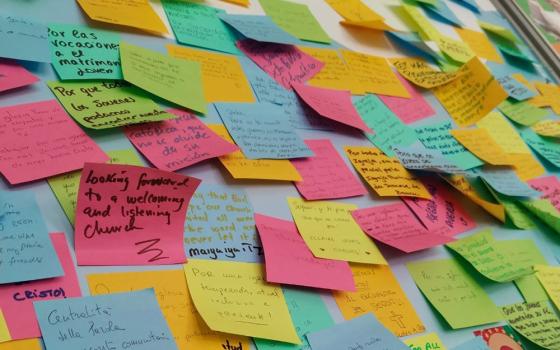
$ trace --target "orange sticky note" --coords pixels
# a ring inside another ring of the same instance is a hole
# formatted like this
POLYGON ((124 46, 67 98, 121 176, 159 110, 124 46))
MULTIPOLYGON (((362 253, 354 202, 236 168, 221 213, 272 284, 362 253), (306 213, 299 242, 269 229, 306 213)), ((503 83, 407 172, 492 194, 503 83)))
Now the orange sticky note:
POLYGON ((357 94, 364 93, 353 76, 349 68, 343 60, 337 50, 326 48, 320 48, 297 46, 300 50, 307 54, 324 63, 324 65, 318 73, 305 83, 311 86, 342 90, 349 90, 357 94))
POLYGON ((42 348, 40 340, 34 338, 32 339, 19 340, 4 342, 6 343, 0 343, 0 350, 40 350, 44 349, 42 348))
POLYGON ((467 149, 479 158, 492 165, 513 165, 513 163, 509 156, 494 140, 490 134, 486 129, 465 129, 463 130, 455 129, 450 131, 451 135, 467 149))
POLYGON ((486 59, 495 62, 499 63, 503 63, 503 60, 496 48, 488 38, 485 33, 471 30, 466 28, 454 28, 456 32, 461 38, 471 49, 478 57, 486 59))
POLYGON ((538 134, 542 136, 544 136, 558 138, 560 137, 560 121, 558 120, 545 120, 539 122, 532 126, 532 129, 538 134))
POLYGON ((361 0, 325 0, 344 20, 339 23, 346 25, 355 26, 369 29, 380 30, 395 30, 384 22, 384 18, 365 5, 361 0))
POLYGON ((248 0, 220 0, 222 1, 231 3, 244 6, 247 7, 250 5, 250 1, 248 0))

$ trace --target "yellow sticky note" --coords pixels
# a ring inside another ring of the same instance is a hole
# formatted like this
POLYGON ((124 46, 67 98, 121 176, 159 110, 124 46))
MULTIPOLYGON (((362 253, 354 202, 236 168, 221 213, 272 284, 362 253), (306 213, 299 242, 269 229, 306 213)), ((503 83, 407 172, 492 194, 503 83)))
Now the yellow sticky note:
MULTIPOLYGON (((292 164, 289 160, 263 159, 247 159, 240 150, 232 153, 219 157, 220 161, 232 176, 237 179, 254 179, 267 180, 290 181, 301 181, 302 179, 296 168, 292 164)), ((227 130, 222 124, 209 124, 208 127, 221 137, 229 142, 234 143, 227 130)))
POLYGON ((540 162, 531 154, 509 154, 509 158, 513 164, 514 171, 521 180, 525 181, 539 177, 545 174, 546 170, 540 162))
POLYGON ((555 113, 560 114, 560 86, 554 84, 537 82, 536 81, 535 86, 537 88, 541 95, 536 96, 529 101, 532 105, 539 107, 550 107, 555 113))
POLYGON ((250 0, 220 0, 222 1, 231 3, 244 6, 247 7, 250 5, 250 0))
POLYGON ((466 28, 454 28, 456 32, 465 43, 469 46, 476 56, 495 62, 499 63, 503 63, 503 59, 496 48, 488 38, 485 33, 471 30, 466 28))
POLYGON ((380 149, 373 147, 345 147, 345 150, 350 160, 355 168, 371 187, 379 196, 403 196, 430 199, 431 196, 426 188, 419 179, 418 179, 401 164, 397 158, 393 158, 386 156, 380 149))
POLYGON ((539 281, 543 287, 546 291, 549 297, 553 302, 557 308, 560 308, 560 267, 554 266, 541 265, 537 265, 533 268, 535 268, 537 277, 539 281))
POLYGON ((353 292, 334 292, 333 296, 344 318, 349 320, 367 313, 372 312, 381 323, 397 336, 401 337, 424 332, 425 328, 415 310, 389 267, 384 265, 374 265, 352 264, 351 267, 357 290, 353 292))
POLYGON ((458 73, 459 77, 444 85, 442 85, 434 89, 434 94, 456 122, 461 126, 470 126, 485 116, 509 96, 507 93, 479 59, 475 57, 459 69, 458 73))
POLYGON ((84 11, 91 19, 103 22, 132 27, 156 33, 168 33, 166 26, 151 6, 148 0, 137 0, 133 1, 127 0, 76 0, 84 11))
POLYGON ((27 339, 23 340, 16 340, 3 343, 0 343, 0 350, 42 350, 43 348, 39 339, 27 339))
POLYGON ((439 337, 436 333, 430 333, 428 334, 403 340, 405 344, 409 346, 411 350, 448 350, 444 345, 439 337))
POLYGON ((394 58, 389 60, 401 75, 411 82, 421 87, 430 89, 450 82, 457 78, 457 74, 450 72, 446 72, 438 71, 429 66, 426 62, 420 59, 406 57, 408 58, 394 58))
POLYGON ((9 341, 11 340, 11 336, 6 322, 1 309, 0 310, 0 343, 9 341))
POLYGON ((461 41, 456 40, 452 38, 442 35, 436 41, 440 50, 448 56, 455 61, 462 63, 466 63, 475 56, 474 52, 470 48, 468 45, 461 41))
POLYGON ((325 48, 316 48, 300 46, 299 49, 318 60, 324 63, 324 65, 320 72, 318 73, 306 82, 308 85, 330 89, 349 90, 356 94, 363 94, 364 92, 355 79, 354 79, 350 70, 342 59, 337 50, 325 48))
POLYGON ((514 73, 510 75, 512 76, 512 77, 522 83, 529 89, 536 92, 537 91, 536 88, 533 83, 532 83, 521 73, 514 73))
POLYGON ((371 9, 360 0, 325 0, 338 14, 344 18, 344 21, 341 21, 342 24, 378 30, 394 30, 386 24, 384 18, 371 9))
POLYGON ((196 62, 200 63, 202 72, 202 77, 205 99, 209 102, 242 102, 249 103, 256 102, 252 90, 239 61, 236 56, 200 50, 183 46, 169 44, 166 46, 169 54, 174 57, 196 62))
POLYGON ((494 140, 490 134, 486 129, 466 129, 462 130, 454 129, 449 132, 460 143, 477 157, 492 165, 513 165, 513 163, 509 156, 494 140))
POLYGON ((382 57, 373 56, 352 51, 346 50, 341 50, 343 58, 357 82, 362 90, 366 92, 392 96, 411 98, 410 94, 394 73, 386 59, 382 57))
POLYGON ((291 319, 282 290, 280 286, 266 283, 264 265, 253 263, 201 260, 190 259, 184 268, 189 288, 194 304, 207 325, 213 330, 223 332, 286 342, 297 344, 301 344, 291 319))
POLYGON ((475 124, 479 127, 486 130, 494 141, 499 145, 501 149, 510 154, 532 154, 528 147, 520 136, 515 128, 506 119, 503 115, 497 112, 491 112, 475 124))
POLYGON ((479 26, 484 30, 491 33, 503 38, 513 43, 519 42, 519 39, 508 29, 504 27, 491 23, 483 21, 478 21, 479 26))
POLYGON ((416 31, 420 33, 421 36, 424 40, 437 41, 441 35, 437 29, 423 14, 418 7, 406 4, 402 5, 402 9, 407 16, 409 20, 416 26, 416 31))
POLYGON ((351 211, 357 209, 356 205, 326 201, 306 201, 302 199, 289 197, 288 202, 293 218, 302 237, 314 256, 321 258, 372 264, 387 264, 374 242, 365 234, 351 216, 351 211))
POLYGON ((558 120, 545 120, 537 123, 531 127, 536 133, 542 136, 552 137, 556 138, 560 138, 560 121, 558 120))

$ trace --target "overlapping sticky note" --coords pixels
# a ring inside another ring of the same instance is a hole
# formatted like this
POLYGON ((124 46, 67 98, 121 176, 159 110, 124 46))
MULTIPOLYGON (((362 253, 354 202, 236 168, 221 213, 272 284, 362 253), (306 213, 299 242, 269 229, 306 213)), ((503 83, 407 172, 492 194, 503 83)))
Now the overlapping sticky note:
MULTIPOLYGON (((545 109, 536 107, 527 101, 513 101, 509 99, 505 99, 498 107, 498 108, 505 116, 519 124, 527 126, 535 125, 540 124, 539 122, 551 114, 545 109)), ((543 123, 547 121, 543 121, 543 123)))
POLYGON ((262 42, 279 43, 277 44, 293 45, 301 42, 296 38, 282 29, 268 16, 251 15, 231 14, 222 13, 218 15, 221 20, 239 32, 246 38, 262 42))
POLYGON ((398 78, 409 93, 411 97, 410 98, 406 98, 391 96, 380 95, 379 97, 388 108, 402 121, 407 124, 415 122, 435 115, 436 113, 429 103, 424 98, 410 83, 401 76, 397 75, 398 78))
POLYGON ((532 197, 539 196, 541 193, 531 188, 524 182, 522 182, 513 170, 506 168, 481 168, 470 170, 479 176, 494 190, 504 195, 514 197, 532 197))
POLYGON ((408 345, 410 349, 419 350, 432 350, 434 349, 447 350, 447 349, 437 334, 438 333, 429 333, 424 335, 406 339, 405 338, 404 343, 408 345))
POLYGON ((481 128, 477 129, 453 129, 448 132, 467 149, 479 158, 492 165, 513 165, 514 161, 506 151, 501 148, 490 134, 487 129, 481 128))
POLYGON ((552 205, 557 208, 560 208, 560 182, 556 176, 551 175, 527 181, 528 184, 534 189, 542 193, 540 199, 545 199, 549 200, 552 205))
POLYGON ((413 27, 414 31, 419 32, 423 40, 428 41, 437 41, 441 36, 438 30, 424 15, 420 9, 420 8, 410 3, 403 3, 400 9, 402 10, 401 12, 405 15, 403 19, 407 20, 407 22, 413 27))
POLYGON ((392 28, 385 23, 385 19, 374 11, 360 0, 327 0, 326 2, 341 16, 345 19, 339 23, 346 25, 378 30, 391 30, 392 28))
POLYGON ((354 93, 363 93, 362 89, 358 84, 352 73, 347 65, 342 59, 341 55, 338 50, 327 48, 319 48, 302 46, 298 46, 298 48, 307 54, 324 63, 322 69, 307 82, 308 85, 330 89, 349 90, 354 93))
POLYGON ((544 288, 550 298, 556 306, 558 308, 560 305, 560 267, 556 266, 540 265, 535 266, 536 273, 535 273, 540 283, 544 288))
POLYGON ((23 67, 19 65, 15 62, 7 60, 0 60, 0 92, 1 92, 27 86, 33 84, 39 80, 39 78, 35 76, 28 71, 23 67))
POLYGON ((521 135, 523 139, 533 149, 540 155, 556 167, 560 167, 560 144, 557 140, 549 138, 543 137, 537 134, 530 129, 527 129, 522 131, 521 135))
POLYGON ((406 169, 415 170, 421 170, 433 172, 450 173, 459 173, 463 171, 460 167, 456 165, 451 161, 443 156, 439 151, 427 149, 422 144, 416 144, 411 146, 397 146, 393 147, 393 151, 396 157, 406 169))
POLYGON ((560 86, 550 83, 544 83, 538 82, 534 84, 539 91, 541 95, 539 95, 530 100, 532 104, 538 107, 546 106, 551 108, 556 114, 560 114, 560 86))
POLYGON ((0 33, 0 42, 2 42, 0 49, 0 57, 22 60, 44 62, 51 63, 51 58, 49 53, 48 34, 47 26, 30 19, 16 16, 9 14, 0 14, 0 26, 2 30, 0 33))
POLYGON ((550 308, 547 302, 537 302, 533 303, 520 303, 503 306, 502 311, 507 322, 519 333, 532 342, 546 349, 556 349, 560 348, 560 320, 554 310, 550 308))
POLYGON ((279 286, 265 283, 264 268, 261 264, 190 259, 188 263, 184 265, 189 290, 193 301, 198 311, 206 323, 212 330, 217 331, 286 342, 296 344, 302 343, 295 331, 282 290, 279 286), (225 299, 231 301, 226 305, 221 301, 225 299))
POLYGON ((542 136, 546 136, 555 138, 559 138, 560 136, 560 121, 556 120, 543 120, 533 125, 532 128, 536 133, 542 136))
POLYGON ((495 112, 491 112, 475 124, 479 127, 486 130, 494 141, 498 144, 501 149, 508 154, 532 154, 514 126, 504 117, 499 113, 495 112))
POLYGON ((465 28, 454 28, 456 32, 459 36, 471 49, 479 58, 483 58, 491 61, 499 63, 503 63, 503 60, 496 48, 484 33, 465 28))
MULTIPOLYGON (((17 340, 5 342, 5 343, 0 342, 0 350, 43 350, 42 344, 40 340, 35 338, 33 339, 17 340)), ((1 340, 1 335, 0 337, 1 340)), ((0 333, 1 334, 1 330, 0 333)))
MULTIPOLYGON (((444 53, 446 57, 450 57, 452 62, 463 63, 467 62, 475 56, 474 52, 470 48, 467 44, 462 41, 443 35, 440 35, 436 41, 439 48, 444 53)), ((443 3, 442 1, 438 1, 438 3, 443 3)))
POLYGON ((447 84, 454 80, 459 76, 455 73, 451 73, 438 71, 429 66, 425 61, 415 58, 396 58, 389 60, 401 75, 411 82, 421 87, 430 89, 447 84))
POLYGON ((407 52, 411 54, 411 56, 419 56, 426 59, 433 61, 443 61, 444 59, 440 53, 429 45, 415 32, 408 32, 386 31, 385 33, 388 37, 390 39, 407 52))

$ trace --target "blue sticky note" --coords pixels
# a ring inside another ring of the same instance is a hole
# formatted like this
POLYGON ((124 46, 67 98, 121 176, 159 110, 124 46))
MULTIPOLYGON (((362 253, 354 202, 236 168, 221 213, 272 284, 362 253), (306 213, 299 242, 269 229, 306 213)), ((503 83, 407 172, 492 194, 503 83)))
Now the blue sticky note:
POLYGON ((229 133, 248 159, 286 159, 308 157, 315 155, 295 132, 285 117, 282 107, 278 105, 267 103, 244 104, 238 103, 221 103, 215 105, 229 133))
POLYGON ((45 345, 47 350, 106 349, 143 349, 178 350, 177 346, 159 306, 153 288, 133 292, 44 301, 33 303, 45 345))
POLYGON ((296 45, 301 44, 301 41, 279 27, 269 16, 255 15, 235 15, 223 13, 218 16, 221 20, 231 26, 245 37, 251 39, 261 42, 280 43, 278 44, 296 45))
POLYGON ((257 338, 253 339, 258 350, 311 350, 309 343, 305 337, 307 333, 321 330, 332 326, 334 323, 320 295, 314 292, 301 289, 289 288, 284 288, 283 293, 298 336, 302 341, 301 345, 292 344, 257 338))
POLYGON ((334 350, 349 349, 372 350, 410 350, 408 346, 403 343, 377 320, 373 314, 367 313, 362 316, 335 325, 320 331, 308 333, 307 338, 313 350, 334 350))
POLYGON ((476 337, 458 346, 453 348, 452 350, 490 350, 490 349, 481 337, 476 337))
POLYGON ((455 2, 465 7, 474 12, 478 13, 479 11, 478 5, 476 2, 476 0, 452 0, 455 2))
POLYGON ((502 75, 500 76, 495 76, 496 79, 508 94, 512 98, 518 101, 526 100, 536 96, 536 92, 531 90, 522 83, 516 79, 509 75, 502 75))
POLYGON ((262 262, 263 253, 262 246, 255 228, 253 209, 246 192, 242 190, 235 190, 225 186, 203 184, 197 188, 190 202, 184 227, 184 241, 186 254, 189 258, 249 262, 262 262))
POLYGON ((442 56, 423 41, 419 35, 414 32, 395 32, 385 31, 386 34, 390 40, 401 46, 406 50, 407 50, 414 56, 421 56, 429 60, 442 61, 446 59, 442 56))
POLYGON ((514 197, 530 197, 541 196, 540 192, 533 189, 528 185, 520 180, 516 173, 512 169, 496 168, 479 168, 468 170, 477 175, 481 178, 494 190, 504 195, 514 197))
POLYGON ((526 129, 521 132, 521 135, 524 141, 541 156, 555 166, 555 167, 560 168, 560 143, 553 139, 548 138, 538 135, 530 129, 526 129))
POLYGON ((12 192, 0 191, 0 284, 35 280, 63 276, 64 272, 60 263, 32 191, 20 190, 12 192))
POLYGON ((0 57, 30 61, 45 62, 50 63, 51 59, 48 42, 48 33, 47 26, 29 19, 4 14, 0 14, 0 57))
POLYGON ((420 4, 426 11, 429 16, 435 19, 455 26, 462 27, 463 25, 461 21, 457 17, 453 11, 444 3, 446 1, 436 0, 434 4, 428 4, 420 1, 420 4))

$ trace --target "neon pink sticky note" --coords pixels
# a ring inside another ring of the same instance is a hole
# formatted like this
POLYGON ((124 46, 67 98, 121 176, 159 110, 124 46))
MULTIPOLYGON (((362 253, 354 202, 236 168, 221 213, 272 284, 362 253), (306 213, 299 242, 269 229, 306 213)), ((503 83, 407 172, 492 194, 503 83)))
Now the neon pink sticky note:
POLYGON ((364 122, 353 105, 350 91, 334 90, 309 86, 297 83, 292 83, 292 86, 300 98, 309 106, 322 116, 364 131, 369 133, 373 132, 364 122))
POLYGON ((452 236, 468 231, 476 227, 476 223, 462 207, 460 203, 452 193, 446 188, 444 183, 433 178, 426 177, 421 180, 433 198, 431 199, 424 199, 408 197, 400 197, 404 202, 416 215, 428 230, 433 231, 445 226, 448 229, 445 235, 452 236))
POLYGON ((86 163, 83 169, 78 192, 75 227, 75 246, 78 265, 146 265, 182 263, 186 261, 183 243, 183 228, 189 201, 200 183, 199 179, 156 169, 129 165, 86 163))
POLYGON ((396 204, 385 205, 356 210, 351 213, 353 217, 365 233, 377 240, 407 253, 413 252, 437 246, 453 241, 453 238, 445 236, 446 228, 441 228, 436 231, 429 231, 420 223, 404 203, 394 203, 396 204))
POLYGON ((52 233, 50 236, 64 272, 64 276, 28 282, 0 285, 0 307, 6 320, 7 325, 11 336, 14 340, 40 337, 41 333, 36 319, 33 302, 56 299, 60 299, 81 296, 81 292, 75 269, 75 266, 70 254, 67 242, 64 233, 52 233))
POLYGON ((39 78, 38 78, 26 70, 26 69, 14 62, 8 61, 0 61, 0 92, 21 87, 29 85, 39 81, 39 78))
POLYGON ((358 196, 366 194, 367 190, 362 183, 350 170, 329 139, 319 139, 315 140, 304 140, 307 145, 316 156, 313 157, 290 160, 302 177, 302 181, 295 182, 296 187, 303 197, 307 200, 314 200, 344 198, 358 196))
POLYGON ((551 202, 553 206, 560 210, 560 182, 556 176, 549 176, 528 180, 527 183, 534 189, 541 192, 542 194, 540 198, 547 199, 551 202))
POLYGON ((81 169, 86 161, 97 162, 106 162, 109 158, 97 145, 93 140, 86 135, 66 113, 56 100, 45 101, 0 108, 0 150, 0 171, 12 185, 40 179, 80 169, 81 169))
POLYGON ((266 274, 268 282, 344 291, 356 291, 351 269, 347 262, 318 258, 314 257, 297 230, 293 222, 259 214, 255 214, 255 223, 259 233, 264 250, 266 266, 266 274))
POLYGON ((435 115, 435 111, 419 92, 405 79, 397 73, 398 78, 410 94, 411 98, 405 98, 383 95, 379 95, 379 97, 386 106, 402 121, 407 124, 409 124, 428 117, 435 115))
POLYGON ((237 42, 237 47, 263 70, 267 73, 286 89, 291 89, 291 84, 295 82, 302 83, 310 79, 320 71, 324 65, 324 63, 298 49, 296 46, 262 42, 246 39, 237 42))
POLYGON ((173 171, 184 168, 207 159, 221 156, 239 150, 237 146, 219 137, 194 115, 188 112, 172 108, 169 112, 178 116, 178 118, 158 122, 132 125, 125 128, 125 134, 138 150, 156 167, 163 170, 173 171))

